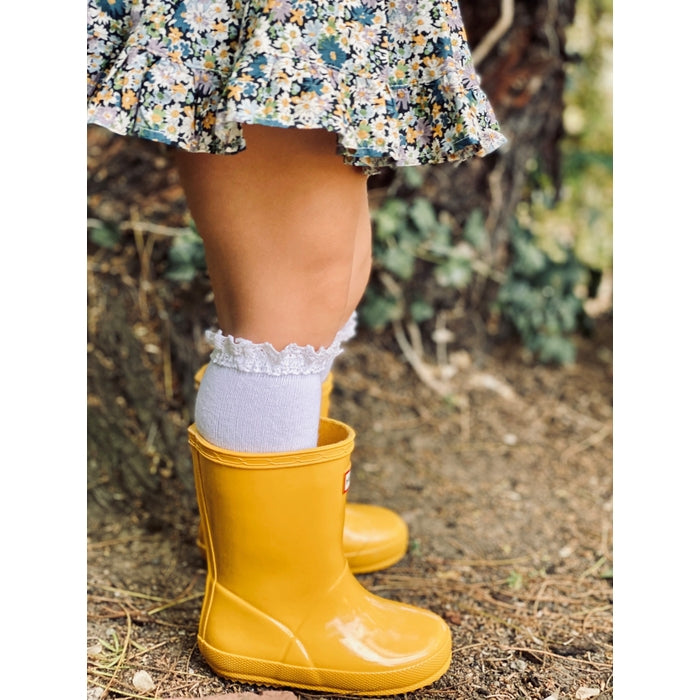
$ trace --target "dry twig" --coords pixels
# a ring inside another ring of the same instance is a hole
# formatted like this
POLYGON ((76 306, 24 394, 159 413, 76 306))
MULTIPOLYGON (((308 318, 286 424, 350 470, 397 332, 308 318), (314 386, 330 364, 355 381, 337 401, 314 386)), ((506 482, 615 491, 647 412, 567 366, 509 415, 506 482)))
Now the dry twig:
POLYGON ((514 0, 501 0, 500 16, 498 20, 475 48, 472 52, 472 59, 475 65, 479 65, 485 57, 508 30, 513 23, 514 17, 514 0))

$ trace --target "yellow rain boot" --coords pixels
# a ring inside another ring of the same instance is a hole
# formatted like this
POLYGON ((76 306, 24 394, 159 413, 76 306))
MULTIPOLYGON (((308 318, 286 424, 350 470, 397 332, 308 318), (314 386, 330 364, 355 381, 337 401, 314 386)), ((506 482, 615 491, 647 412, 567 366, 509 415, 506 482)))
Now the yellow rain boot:
POLYGON ((248 454, 219 449, 202 438, 194 425, 188 429, 208 566, 207 579, 198 632, 198 644, 203 657, 217 674, 237 681, 342 694, 389 695, 409 692, 434 682, 447 671, 451 658, 450 629, 440 617, 426 610, 378 597, 366 590, 351 573, 342 546, 346 491, 349 481, 354 432, 340 422, 322 418, 317 448, 284 453, 248 454))
MULTIPOLYGON (((348 503, 346 507, 345 524, 343 535, 343 543, 345 554, 351 569, 355 573, 368 573, 390 567, 397 562, 405 555, 408 544, 408 527, 399 515, 389 509, 377 505, 348 503)), ((321 418, 329 417, 330 397, 333 387, 333 377, 330 373, 322 386, 321 418)), ((197 538, 197 545, 204 557, 204 545, 201 523, 197 538)), ((206 367, 204 364, 195 375, 195 387, 199 386, 206 367)))

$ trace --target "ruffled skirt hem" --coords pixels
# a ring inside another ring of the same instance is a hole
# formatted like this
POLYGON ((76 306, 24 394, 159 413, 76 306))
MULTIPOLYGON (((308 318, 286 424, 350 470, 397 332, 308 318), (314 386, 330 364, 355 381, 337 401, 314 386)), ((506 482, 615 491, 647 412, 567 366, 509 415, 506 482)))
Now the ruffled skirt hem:
POLYGON ((120 45, 96 33, 88 39, 88 123, 99 125, 121 135, 132 135, 195 152, 231 154, 245 149, 244 125, 255 124, 286 128, 323 129, 337 134, 338 150, 348 164, 359 166, 372 173, 381 168, 455 162, 488 155, 506 142, 487 99, 480 87, 471 62, 448 56, 436 59, 430 67, 423 66, 405 80, 386 79, 389 71, 380 69, 343 70, 332 64, 291 53, 241 50, 228 71, 217 70, 198 60, 186 60, 156 42, 146 44, 126 40, 120 45))

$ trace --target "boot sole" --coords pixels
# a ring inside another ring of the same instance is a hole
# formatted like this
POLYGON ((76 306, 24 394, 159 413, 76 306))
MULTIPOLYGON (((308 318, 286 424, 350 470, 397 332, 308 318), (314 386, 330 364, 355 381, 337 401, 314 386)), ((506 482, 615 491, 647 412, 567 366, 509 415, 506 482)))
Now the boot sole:
POLYGON ((293 688, 342 694, 359 694, 372 697, 407 693, 432 684, 446 673, 451 663, 451 639, 447 638, 444 644, 430 657, 415 665, 391 671, 341 671, 330 669, 314 669, 230 654, 216 649, 198 636, 199 649, 208 664, 218 675, 234 680, 258 685, 293 688))

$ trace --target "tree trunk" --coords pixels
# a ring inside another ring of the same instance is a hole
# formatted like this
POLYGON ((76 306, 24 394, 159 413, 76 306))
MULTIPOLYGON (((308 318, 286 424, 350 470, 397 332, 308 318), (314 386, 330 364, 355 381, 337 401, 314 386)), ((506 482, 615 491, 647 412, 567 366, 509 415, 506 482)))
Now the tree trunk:
MULTIPOLYGON (((488 261, 495 269, 502 269, 507 253, 508 225, 527 186, 527 177, 534 163, 558 185, 560 178, 559 142, 563 133, 562 120, 566 57, 565 48, 565 31, 574 18, 575 0, 514 0, 513 20, 501 37, 476 64, 476 69, 509 144, 483 159, 476 159, 458 166, 446 165, 429 168, 425 188, 434 204, 452 213, 462 222, 472 211, 481 210, 485 216, 485 227, 491 242, 492 259, 488 261)), ((478 60, 485 47, 484 40, 498 22, 502 8, 509 5, 508 0, 459 0, 473 54, 478 60)))
MULTIPOLYGON (((575 0, 515 0, 512 25, 477 66, 485 92, 489 97, 509 144, 473 168, 464 167, 468 197, 465 202, 469 210, 480 207, 487 213, 487 229, 492 238, 492 249, 503 255, 508 231, 507 225, 523 195, 531 162, 536 164, 559 186, 560 176, 559 142, 563 134, 562 119, 564 100, 566 52, 565 32, 574 19, 575 0)), ((464 18, 475 53, 479 53, 481 43, 500 12, 499 3, 482 0, 478 2, 461 2, 464 18)), ((458 192, 447 194, 459 200, 458 192)), ((509 4, 501 1, 501 8, 509 4)))

